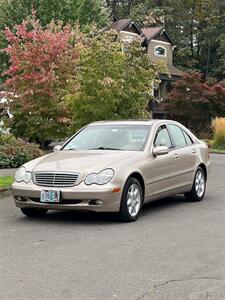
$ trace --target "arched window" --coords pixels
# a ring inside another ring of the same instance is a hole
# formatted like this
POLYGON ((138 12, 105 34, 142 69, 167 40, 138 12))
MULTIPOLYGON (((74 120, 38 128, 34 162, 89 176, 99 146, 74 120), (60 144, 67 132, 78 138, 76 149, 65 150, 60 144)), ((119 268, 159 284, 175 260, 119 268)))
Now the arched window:
POLYGON ((164 56, 165 58, 166 54, 166 48, 165 48, 162 46, 156 46, 154 49, 154 54, 157 56, 164 56))

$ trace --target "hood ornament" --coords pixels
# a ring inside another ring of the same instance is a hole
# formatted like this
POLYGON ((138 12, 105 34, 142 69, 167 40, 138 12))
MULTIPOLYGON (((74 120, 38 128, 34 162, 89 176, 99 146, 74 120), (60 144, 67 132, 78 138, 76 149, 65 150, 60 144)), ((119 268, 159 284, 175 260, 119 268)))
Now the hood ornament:
POLYGON ((59 161, 56 162, 56 167, 59 169, 61 166, 61 162, 59 161))

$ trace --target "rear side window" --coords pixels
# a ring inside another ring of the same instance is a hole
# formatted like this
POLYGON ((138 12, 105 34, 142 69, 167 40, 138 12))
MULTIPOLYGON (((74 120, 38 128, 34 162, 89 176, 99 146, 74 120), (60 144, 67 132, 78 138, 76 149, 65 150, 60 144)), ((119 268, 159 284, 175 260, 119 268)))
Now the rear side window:
POLYGON ((175 125, 170 125, 172 124, 168 125, 168 127, 172 135, 174 143, 175 143, 175 147, 178 148, 186 146, 186 141, 184 136, 183 131, 182 129, 175 125))
POLYGON ((154 142, 154 146, 156 147, 157 146, 167 146, 168 148, 172 148, 172 145, 170 137, 168 132, 166 126, 163 125, 158 128, 154 142))
POLYGON ((184 131, 183 132, 183 133, 185 137, 187 145, 192 145, 193 143, 193 141, 188 134, 184 131))

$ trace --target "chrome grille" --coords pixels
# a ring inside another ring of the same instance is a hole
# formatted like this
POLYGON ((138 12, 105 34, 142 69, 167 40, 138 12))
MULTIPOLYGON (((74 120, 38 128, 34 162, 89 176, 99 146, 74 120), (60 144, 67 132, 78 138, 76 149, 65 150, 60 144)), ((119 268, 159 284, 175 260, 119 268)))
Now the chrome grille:
POLYGON ((60 187, 69 187, 74 186, 78 178, 79 174, 77 173, 69 173, 51 172, 36 172, 34 175, 34 180, 37 185, 41 186, 60 187))

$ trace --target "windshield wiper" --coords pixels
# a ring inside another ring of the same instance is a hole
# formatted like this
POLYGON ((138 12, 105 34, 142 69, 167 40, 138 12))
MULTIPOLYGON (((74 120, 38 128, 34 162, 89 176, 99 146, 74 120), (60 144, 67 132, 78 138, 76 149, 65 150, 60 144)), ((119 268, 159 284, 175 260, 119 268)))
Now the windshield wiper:
MULTIPOLYGON (((79 149, 79 150, 83 151, 81 150, 113 150, 117 151, 121 150, 122 152, 123 149, 114 148, 106 147, 98 147, 94 148, 89 148, 83 149, 79 149)), ((62 149, 65 150, 70 151, 74 151, 78 149, 71 148, 67 149, 62 149)))
POLYGON ((103 146, 100 147, 87 149, 90 150, 118 150, 116 151, 121 150, 123 149, 114 148, 106 147, 101 147, 103 146))

